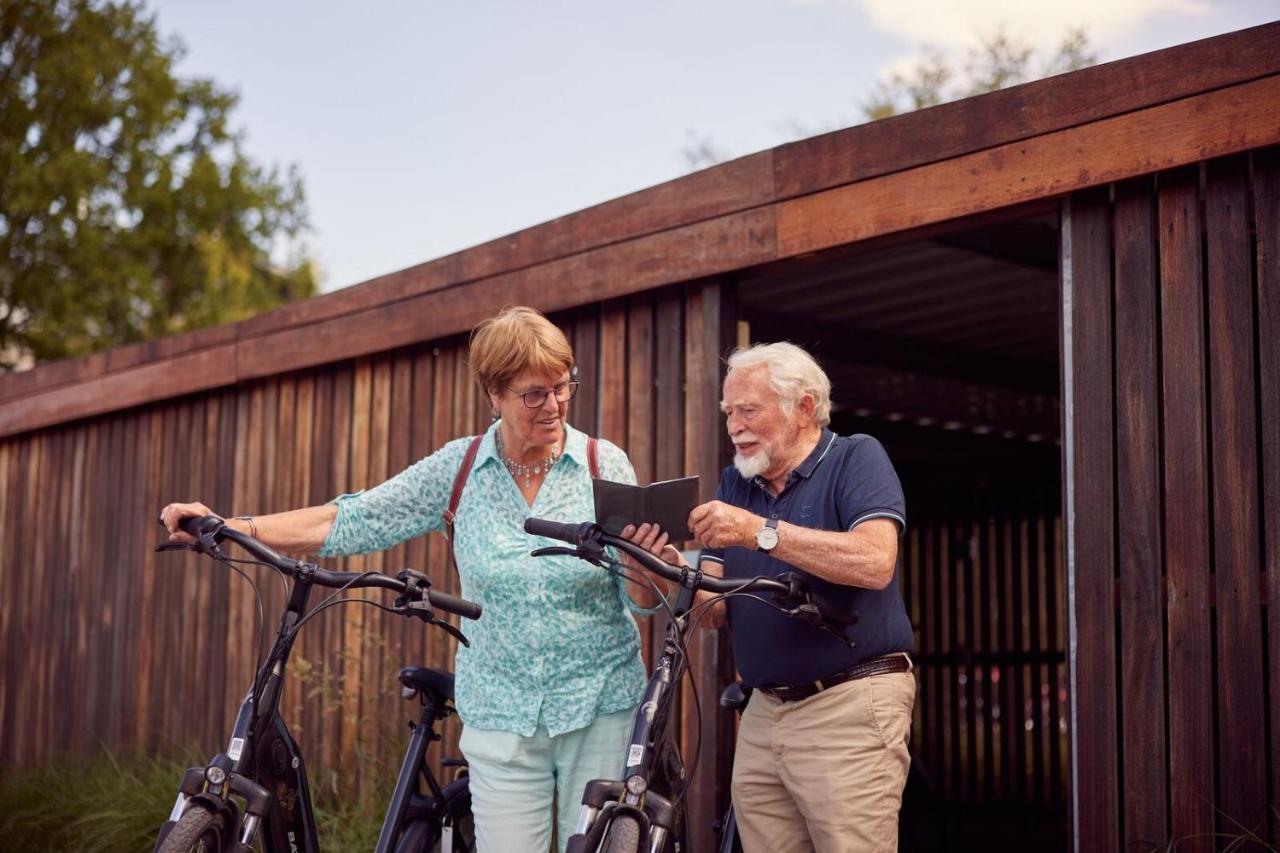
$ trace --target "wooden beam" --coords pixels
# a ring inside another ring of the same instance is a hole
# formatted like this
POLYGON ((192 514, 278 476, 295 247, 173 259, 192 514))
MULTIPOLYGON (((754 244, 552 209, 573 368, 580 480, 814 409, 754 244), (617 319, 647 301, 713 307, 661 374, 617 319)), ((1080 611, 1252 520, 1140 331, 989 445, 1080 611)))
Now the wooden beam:
POLYGON ((775 192, 778 199, 807 194, 830 187, 855 182, 1088 123, 1280 72, 1280 23, 1268 24, 1070 73, 784 145, 774 150, 775 192))
POLYGON ((1280 75, 975 153, 944 162, 856 183, 777 204, 779 257, 815 251, 1045 197, 1057 195, 1280 142, 1280 110, 1263 107, 1280 102, 1280 75))

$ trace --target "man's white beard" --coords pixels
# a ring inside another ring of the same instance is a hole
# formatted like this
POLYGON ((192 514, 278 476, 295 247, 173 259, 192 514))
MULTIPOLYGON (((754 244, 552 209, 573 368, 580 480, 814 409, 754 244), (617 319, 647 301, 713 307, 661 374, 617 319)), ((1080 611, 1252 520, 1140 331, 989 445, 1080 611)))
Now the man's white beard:
POLYGON ((736 451, 733 461, 735 468, 744 479, 752 479, 762 474, 770 468, 771 461, 767 452, 763 445, 757 445, 757 450, 753 455, 748 456, 736 451))

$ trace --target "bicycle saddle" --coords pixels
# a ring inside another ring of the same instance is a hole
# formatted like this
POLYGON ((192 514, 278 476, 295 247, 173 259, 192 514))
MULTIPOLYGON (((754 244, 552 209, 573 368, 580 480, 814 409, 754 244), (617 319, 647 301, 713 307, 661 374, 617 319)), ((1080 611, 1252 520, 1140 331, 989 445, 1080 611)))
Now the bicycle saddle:
POLYGON ((449 700, 454 699, 454 675, 448 672, 426 667, 409 666, 401 669, 398 678, 405 686, 422 691, 437 694, 449 700))

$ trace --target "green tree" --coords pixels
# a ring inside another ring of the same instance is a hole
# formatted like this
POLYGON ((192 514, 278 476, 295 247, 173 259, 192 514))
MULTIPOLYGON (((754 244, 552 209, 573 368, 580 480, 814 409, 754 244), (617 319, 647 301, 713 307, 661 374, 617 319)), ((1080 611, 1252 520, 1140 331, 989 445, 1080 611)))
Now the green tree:
POLYGON ((1070 29, 1056 48, 1046 54, 1038 54, 1032 46, 1001 28, 984 38, 967 53, 962 70, 938 50, 928 50, 922 58, 904 72, 896 72, 879 81, 873 94, 861 107, 866 119, 876 120, 962 98, 978 95, 1095 64, 1098 58, 1083 29, 1070 29))
POLYGON ((235 320, 317 291, 313 265, 296 250, 284 262, 273 262, 307 227, 305 200, 297 170, 266 169, 249 160, 229 122, 238 96, 207 79, 178 78, 174 68, 184 49, 175 41, 161 41, 153 16, 132 0, 6 0, 0 7, 0 368, 10 369, 24 361, 60 358, 235 320))

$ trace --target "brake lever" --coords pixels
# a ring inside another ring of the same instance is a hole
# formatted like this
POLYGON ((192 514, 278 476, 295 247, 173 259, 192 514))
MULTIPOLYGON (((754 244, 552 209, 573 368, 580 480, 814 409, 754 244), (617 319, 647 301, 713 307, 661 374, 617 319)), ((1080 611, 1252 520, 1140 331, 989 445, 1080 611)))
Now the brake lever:
POLYGON ((195 545, 189 543, 173 541, 169 541, 156 546, 153 551, 158 552, 174 551, 177 550, 196 551, 197 549, 195 545))
POLYGON ((599 567, 603 567, 601 560, 605 557, 603 548, 592 543, 585 543, 575 548, 570 548, 562 546, 552 546, 539 548, 530 552, 531 556, 536 557, 557 555, 572 556, 591 563, 599 567))

